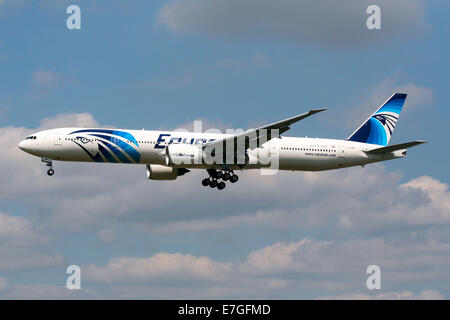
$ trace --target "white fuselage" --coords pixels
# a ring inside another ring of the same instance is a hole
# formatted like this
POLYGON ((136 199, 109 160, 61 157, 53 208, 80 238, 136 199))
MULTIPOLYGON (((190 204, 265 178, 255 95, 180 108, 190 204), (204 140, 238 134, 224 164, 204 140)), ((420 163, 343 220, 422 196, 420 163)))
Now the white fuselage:
MULTIPOLYGON (((172 144, 187 144, 196 145, 223 138, 225 134, 166 131, 134 130, 112 129, 99 128, 95 129, 77 128, 62 128, 37 132, 19 144, 21 149, 33 155, 54 160, 68 161, 147 164, 166 165, 166 147, 172 144)), ((363 152, 381 147, 377 145, 344 140, 313 138, 279 137, 271 140, 260 147, 266 152, 276 154, 279 162, 277 166, 279 170, 320 171, 360 165, 392 159, 404 157, 402 150, 384 154, 367 154, 363 152)), ((220 166, 202 163, 203 164, 182 164, 183 168, 220 168, 220 166)), ((249 169, 268 166, 265 164, 256 163, 252 165, 243 165, 241 169, 249 169)))

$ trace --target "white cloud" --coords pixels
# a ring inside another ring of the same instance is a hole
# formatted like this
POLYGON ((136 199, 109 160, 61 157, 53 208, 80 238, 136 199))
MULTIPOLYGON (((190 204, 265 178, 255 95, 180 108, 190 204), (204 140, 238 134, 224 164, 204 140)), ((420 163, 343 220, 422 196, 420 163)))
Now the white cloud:
POLYGON ((12 286, 12 288, 4 294, 0 295, 0 299, 46 299, 58 300, 77 299, 100 299, 103 297, 99 293, 94 290, 90 289, 74 290, 70 290, 66 288, 62 285, 61 286, 44 284, 17 284, 12 286))
POLYGON ((443 295, 439 292, 434 290, 425 290, 421 292, 416 296, 417 300, 442 300, 444 299, 443 295))
POLYGON ((450 223, 450 191, 448 185, 437 180, 427 176, 423 176, 412 180, 399 186, 399 189, 405 192, 411 192, 418 191, 425 195, 430 201, 426 204, 422 203, 414 207, 409 209, 408 219, 410 223, 421 225, 450 223))
POLYGON ((42 249, 38 247, 28 246, 30 247, 14 247, 8 248, 4 246, 0 246, 0 255, 2 258, 0 261, 0 270, 14 270, 16 271, 22 269, 34 269, 61 266, 64 261, 63 255, 56 253, 48 252, 48 249, 42 249))
MULTIPOLYGON (((305 238, 297 242, 286 243, 281 242, 250 252, 246 261, 240 266, 241 270, 247 274, 276 274, 303 273, 320 275, 336 275, 335 280, 342 276, 346 277, 349 282, 352 275, 359 275, 356 279, 365 280, 365 268, 372 264, 379 265, 382 271, 382 282, 391 285, 396 282, 408 281, 417 281, 438 275, 448 279, 450 275, 446 270, 450 260, 446 257, 450 252, 450 244, 444 243, 416 243, 412 245, 404 244, 399 245, 391 244, 380 238, 363 239, 339 241, 323 241, 305 238), (420 270, 427 270, 427 272, 417 272, 420 270)), ((362 281, 360 285, 366 285, 362 281)))
POLYGON ((129 281, 133 282, 138 281, 149 281, 156 282, 161 281, 179 283, 187 280, 192 281, 206 280, 213 281, 220 281, 224 279, 226 274, 231 267, 227 264, 217 263, 206 257, 197 257, 187 254, 173 253, 159 253, 147 258, 123 257, 111 259, 105 267, 99 267, 95 265, 89 265, 83 269, 83 273, 88 280, 108 283, 113 282, 129 281))
POLYGON ((424 290, 418 294, 408 291, 398 292, 380 293, 371 295, 359 293, 353 293, 317 298, 324 300, 443 300, 444 298, 440 292, 433 290, 424 290))
MULTIPOLYGON (((11 270, 59 266, 63 261, 63 255, 50 252, 41 246, 48 244, 50 240, 48 236, 39 231, 29 218, 0 213, 0 270, 11 270)), ((0 283, 1 288, 1 280, 0 283)))
POLYGON ((326 295, 326 299, 440 299, 444 298, 438 291, 425 288, 418 295, 408 291, 390 291, 391 288, 400 288, 405 285, 439 279, 444 283, 450 280, 450 275, 447 270, 450 266, 450 245, 443 243, 405 244, 398 245, 390 244, 380 238, 347 240, 343 241, 323 241, 305 238, 296 242, 287 243, 279 242, 249 253, 246 259, 226 262, 218 262, 206 257, 197 257, 187 254, 158 253, 148 258, 120 257, 112 259, 104 266, 91 265, 82 267, 84 277, 89 282, 107 283, 111 291, 120 296, 125 294, 129 297, 164 297, 164 294, 158 295, 159 289, 163 292, 172 287, 171 297, 181 297, 181 293, 176 294, 172 291, 182 290, 187 286, 201 286, 202 290, 194 298, 235 297, 248 297, 253 298, 283 296, 293 298, 298 297, 299 292, 312 291, 335 293, 334 297, 326 295), (371 294, 359 293, 340 293, 358 290, 366 290, 366 267, 371 264, 377 264, 381 267, 383 291, 371 294))
POLYGON ((415 36, 427 28, 424 19, 424 8, 419 0, 402 0, 398 1, 380 0, 375 1, 347 0, 343 1, 325 0, 308 1, 286 0, 282 1, 270 0, 230 0, 226 1, 214 0, 172 0, 161 8, 157 17, 159 26, 163 25, 176 34, 196 33, 219 39, 271 39, 338 48, 373 45, 401 38, 415 36), (368 16, 366 12, 367 7, 375 3, 381 7, 382 15, 382 30, 377 32, 368 30, 366 26, 366 20, 368 16))
POLYGON ((101 127, 91 114, 87 113, 71 113, 67 114, 59 114, 53 117, 49 118, 45 118, 40 121, 40 126, 36 129, 39 130, 51 129, 61 127, 101 127))
POLYGON ((282 243, 277 243, 259 250, 250 252, 246 262, 243 267, 248 273, 277 273, 287 271, 296 271, 301 272, 314 271, 319 272, 319 270, 314 266, 309 267, 308 265, 307 259, 317 259, 316 252, 332 251, 328 249, 332 244, 331 242, 322 242, 309 239, 304 239, 298 242, 293 242, 288 244, 282 243))
POLYGON ((42 243, 47 241, 47 238, 44 236, 39 234, 33 229, 31 221, 27 218, 18 216, 13 216, 0 212, 0 242, 6 242, 10 245, 22 245, 42 243))

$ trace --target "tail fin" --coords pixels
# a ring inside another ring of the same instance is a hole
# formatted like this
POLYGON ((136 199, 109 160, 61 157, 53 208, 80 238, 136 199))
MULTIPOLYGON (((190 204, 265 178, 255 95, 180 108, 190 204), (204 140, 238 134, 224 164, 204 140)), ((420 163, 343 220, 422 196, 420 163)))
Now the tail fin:
POLYGON ((405 101, 407 94, 401 93, 395 93, 374 113, 346 140, 387 146, 391 137, 405 101))

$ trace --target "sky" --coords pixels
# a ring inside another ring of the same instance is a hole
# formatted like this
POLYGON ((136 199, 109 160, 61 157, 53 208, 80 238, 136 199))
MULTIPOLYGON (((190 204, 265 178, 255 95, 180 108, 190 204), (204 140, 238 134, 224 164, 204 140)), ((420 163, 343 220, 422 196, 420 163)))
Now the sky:
POLYGON ((435 0, 345 0, 287 1, 265 0, 181 0, 129 1, 0 0, 0 175, 0 299, 66 299, 244 299, 450 299, 450 264, 449 117, 449 3, 435 0), (167 130, 190 126, 195 119, 213 128, 248 128, 296 115, 316 107, 329 109, 295 125, 284 135, 345 139, 396 90, 409 94, 390 144, 422 139, 429 142, 410 150, 406 158, 382 163, 327 172, 281 172, 273 176, 261 176, 258 171, 241 172, 239 182, 219 192, 200 185, 207 173, 196 170, 172 182, 147 181, 144 165, 126 165, 53 162, 56 174, 49 179, 40 160, 17 149, 18 142, 36 130, 69 126, 167 130), (366 29, 367 7, 373 3, 381 7, 381 30, 366 29), (81 290, 65 289, 68 265, 81 266, 81 290), (73 3, 81 8, 81 30, 68 30, 66 8, 73 3), (366 285, 368 265, 378 265, 381 270, 381 290, 369 290, 366 285))

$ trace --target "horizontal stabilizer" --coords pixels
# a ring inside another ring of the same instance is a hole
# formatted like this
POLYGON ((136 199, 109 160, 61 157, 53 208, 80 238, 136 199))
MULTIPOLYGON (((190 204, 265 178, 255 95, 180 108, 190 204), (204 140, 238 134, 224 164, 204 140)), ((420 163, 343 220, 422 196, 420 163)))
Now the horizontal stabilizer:
POLYGON ((378 148, 367 151, 364 152, 367 154, 383 154, 388 153, 399 150, 405 149, 421 144, 425 143, 428 141, 416 140, 418 141, 413 141, 394 145, 383 147, 378 148))

